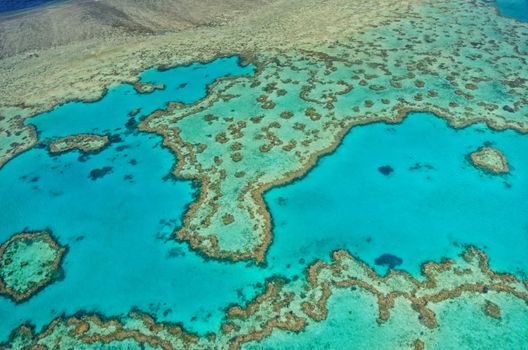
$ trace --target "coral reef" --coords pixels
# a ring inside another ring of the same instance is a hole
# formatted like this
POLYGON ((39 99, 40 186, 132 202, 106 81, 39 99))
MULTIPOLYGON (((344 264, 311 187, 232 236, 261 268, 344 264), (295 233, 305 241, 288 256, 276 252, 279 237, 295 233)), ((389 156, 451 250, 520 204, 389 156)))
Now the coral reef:
MULTIPOLYGON (((488 301, 498 294, 523 301, 528 309, 528 286, 512 275, 495 273, 489 268, 487 256, 475 248, 469 247, 460 258, 444 260, 440 263, 428 263, 423 265, 423 280, 419 281, 407 273, 393 270, 385 277, 379 276, 369 267, 343 250, 334 252, 332 263, 317 261, 308 269, 306 279, 291 281, 278 277, 267 280, 264 291, 246 306, 231 306, 226 311, 226 320, 218 332, 200 336, 186 332, 180 325, 157 322, 149 316, 140 312, 132 312, 127 316, 120 319, 107 319, 95 314, 82 314, 71 317, 59 317, 40 333, 34 334, 32 329, 26 325, 22 326, 11 335, 9 343, 1 346, 6 349, 40 348, 49 349, 64 346, 79 348, 84 346, 99 347, 104 345, 123 346, 130 344, 165 349, 237 349, 247 343, 263 340, 276 330, 302 331, 310 322, 319 322, 327 318, 327 302, 335 290, 346 289, 352 293, 359 292, 369 293, 376 298, 379 311, 378 324, 384 324, 391 316, 391 312, 396 302, 406 301, 408 306, 415 312, 424 330, 438 328, 439 321, 430 306, 449 302, 468 293, 477 296, 479 301, 488 303, 482 311, 495 317, 498 310, 488 301)), ((416 348, 424 348, 424 340, 411 339, 416 348)))
POLYGON ((57 244, 49 232, 26 232, 17 234, 0 246, 0 294, 5 294, 17 302, 21 302, 27 300, 43 288, 57 279, 60 275, 60 265, 65 249, 57 244))
POLYGON ((480 121, 495 129, 511 128, 526 133, 526 116, 524 78, 519 76, 525 58, 520 50, 517 37, 503 36, 499 45, 499 36, 514 33, 520 36, 528 35, 528 27, 508 21, 508 32, 496 26, 504 21, 490 11, 487 24, 476 30, 475 11, 489 12, 470 2, 422 4, 419 11, 407 8, 385 20, 382 27, 365 28, 363 32, 329 44, 303 49, 284 51, 272 50, 254 57, 258 70, 255 76, 217 82, 208 97, 192 105, 171 104, 167 110, 154 112, 138 127, 143 131, 154 132, 164 136, 164 144, 177 154, 179 162, 175 170, 177 176, 201 181, 202 187, 198 201, 193 204, 177 237, 190 242, 191 246, 212 257, 236 260, 251 259, 262 262, 271 238, 269 214, 262 200, 262 194, 268 189, 300 177, 313 167, 319 157, 334 150, 348 131, 355 126, 376 122, 400 123, 409 111, 430 111, 447 120, 452 127, 460 128, 480 121), (235 222, 227 227, 221 219, 227 212, 235 215, 235 222), (514 107, 509 112, 503 109, 505 94, 514 107), (478 65, 473 62, 478 57, 478 65))
POLYGON ((24 124, 24 120, 20 115, 8 116, 3 115, 0 111, 0 168, 10 159, 34 146, 37 142, 37 134, 33 126, 27 125, 24 124))
MULTIPOLYGON (((174 24, 159 12, 156 21, 145 21, 137 4, 125 9, 116 1, 102 0, 90 8, 76 1, 51 7, 45 14, 35 9, 35 26, 27 26, 27 14, 0 19, 0 28, 11 28, 0 39, 0 77, 0 168, 11 159, 40 142, 29 118, 70 100, 94 101, 115 85, 129 81, 141 95, 165 86, 138 82, 138 73, 154 65, 162 69, 191 61, 207 61, 223 55, 237 53, 257 67, 256 75, 219 80, 209 88, 209 96, 191 105, 172 103, 141 120, 139 130, 163 136, 163 144, 177 154, 174 175, 200 183, 198 199, 191 205, 176 236, 202 254, 215 259, 264 261, 272 237, 271 217, 262 198, 264 191, 303 176, 324 155, 333 151, 351 128, 373 122, 398 123, 411 111, 430 111, 457 129, 480 121, 497 130, 513 129, 525 134, 528 130, 528 68, 528 25, 499 15, 485 0, 405 0, 397 2, 366 0, 294 0, 256 1, 242 14, 234 1, 224 17, 216 15, 216 5, 207 5, 203 13, 184 14, 174 24), (82 37, 64 34, 72 12, 91 19, 104 14, 104 25, 82 37), (27 28, 39 28, 49 20, 62 36, 41 45, 27 28)), ((160 322, 139 311, 117 319, 81 312, 74 316, 61 316, 39 332, 24 324, 14 331, 2 349, 44 348, 121 347, 138 346, 167 349, 236 349, 268 337, 276 330, 297 332, 328 317, 328 301, 337 290, 368 294, 376 300, 379 325, 387 324, 400 303, 427 330, 436 329, 441 322, 433 308, 471 294, 479 300, 479 309, 498 323, 507 313, 495 300, 498 295, 528 303, 528 285, 514 276, 491 271, 486 254, 470 246, 460 259, 424 264, 422 280, 395 269, 383 277, 345 251, 335 251, 330 262, 317 261, 308 269, 306 279, 289 280, 279 277, 269 279, 263 292, 247 305, 229 307, 219 331, 202 336, 187 332, 181 325, 160 322)), ((58 277, 64 251, 47 232, 17 234, 0 247, 0 292, 21 303, 58 277)), ((68 136, 50 143, 51 154, 75 149, 88 153, 102 149, 109 141, 107 136, 85 134, 68 136)), ((473 164, 492 173, 508 173, 506 158, 497 150, 486 146, 469 155, 473 164)), ((402 259, 387 254, 379 258, 379 264, 395 268, 402 259)), ((113 171, 111 166, 93 169, 88 176, 94 181, 113 171)), ((427 346, 426 339, 410 339, 408 343, 421 350, 427 346)), ((389 165, 380 164, 379 173, 389 176, 395 170, 389 165)), ((129 115, 137 115, 141 109, 135 108, 129 115)))
MULTIPOLYGON (((192 61, 205 61, 226 53, 258 56, 261 66, 275 62, 286 65, 291 62, 301 75, 289 77, 273 75, 273 65, 258 79, 261 84, 277 83, 286 100, 300 89, 288 90, 301 78, 308 77, 305 93, 307 103, 302 112, 312 119, 326 120, 325 104, 334 104, 336 116, 395 118, 403 108, 418 110, 433 110, 453 119, 460 125, 476 119, 481 119, 498 128, 526 128, 526 108, 524 104, 527 77, 524 69, 528 29, 524 23, 501 17, 485 1, 413 1, 387 2, 334 0, 323 3, 313 0, 256 2, 244 13, 236 12, 237 5, 226 6, 224 19, 216 18, 219 10, 205 6, 197 11, 204 21, 182 21, 187 30, 174 30, 159 6, 155 17, 164 25, 142 24, 134 14, 135 7, 107 12, 120 5, 106 0, 95 4, 91 14, 105 9, 105 26, 109 23, 125 31, 114 31, 115 37, 92 31, 99 26, 84 28, 90 34, 73 41, 70 20, 87 10, 83 4, 67 4, 50 7, 48 11, 32 11, 32 15, 20 15, 2 19, 0 25, 17 30, 6 30, 5 56, 0 56, 0 73, 4 79, 0 91, 0 127, 13 133, 10 142, 0 146, 0 165, 36 143, 29 126, 17 122, 70 100, 96 100, 111 86, 124 82, 138 82, 138 73, 154 65, 171 66, 192 61), (45 40, 35 42, 18 39, 40 37, 44 34, 34 30, 40 25, 24 25, 28 20, 50 22, 59 30, 48 48, 45 40), (325 74, 325 68, 338 70, 332 74, 325 74), (356 97, 343 99, 337 98, 342 94, 356 97), (16 42, 22 42, 29 47, 16 47, 16 42), (371 97, 361 94, 362 89, 370 92, 371 97), (340 74, 342 66, 349 67, 340 74), (266 75, 270 81, 263 81, 266 75)), ((282 108, 274 98, 263 96, 262 108, 272 114, 282 108)), ((277 112, 286 116, 294 110, 277 112)))
POLYGON ((83 134, 79 134, 65 137, 55 140, 49 144, 49 149, 50 153, 61 153, 76 149, 82 152, 87 153, 91 153, 96 152, 100 150, 106 146, 109 142, 109 137, 105 135, 83 134))
POLYGON ((476 167, 493 174, 500 174, 509 173, 509 168, 508 163, 506 158, 501 151, 495 148, 489 147, 483 147, 478 150, 470 154, 470 159, 472 164, 476 167))
POLYGON ((135 82, 134 81, 133 86, 136 91, 137 92, 142 94, 149 93, 150 93, 156 90, 161 90, 165 89, 165 88, 164 84, 156 84, 140 82, 135 82))

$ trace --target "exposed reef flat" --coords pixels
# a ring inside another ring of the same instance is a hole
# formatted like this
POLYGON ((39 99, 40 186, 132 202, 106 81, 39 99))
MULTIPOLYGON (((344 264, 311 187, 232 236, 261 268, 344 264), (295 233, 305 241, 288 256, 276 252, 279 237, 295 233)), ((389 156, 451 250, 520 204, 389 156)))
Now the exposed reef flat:
MULTIPOLYGON (((70 100, 93 100, 99 98, 109 87, 119 83, 138 81, 138 72, 155 65, 169 66, 192 61, 209 60, 223 53, 240 53, 250 57, 257 56, 257 64, 266 65, 277 57, 289 56, 301 61, 306 55, 305 70, 317 72, 318 79, 313 78, 311 83, 319 86, 310 94, 331 97, 346 92, 347 87, 336 83, 342 80, 349 84, 352 76, 361 77, 353 84, 370 90, 374 96, 386 95, 386 112, 381 111, 378 99, 362 96, 346 108, 346 115, 358 117, 394 117, 399 113, 393 107, 398 104, 411 109, 436 110, 454 118, 460 124, 476 118, 482 118, 495 127, 526 128, 526 107, 522 102, 526 97, 526 61, 528 30, 526 24, 498 16, 494 8, 483 1, 427 1, 409 0, 398 2, 353 1, 335 0, 326 2, 277 0, 266 2, 244 2, 244 14, 237 10, 241 5, 235 1, 220 5, 189 6, 188 13, 177 15, 178 21, 162 12, 164 3, 154 8, 148 21, 139 15, 145 8, 122 7, 119 2, 102 1, 88 3, 73 1, 32 11, 31 16, 22 14, 5 18, 0 21, 3 30, 0 70, 3 81, 0 91, 0 113, 4 118, 1 128, 18 115, 25 118, 70 100), (329 62, 335 63, 330 69, 343 65, 356 73, 333 78, 320 73, 329 62), (70 22, 87 15, 90 21, 82 21, 84 27, 78 28, 70 22), (40 30, 51 23, 56 32, 40 30), (371 110, 371 115, 365 115, 365 108, 371 110)), ((36 140, 24 129, 25 138, 18 138, 0 148, 1 163, 34 144, 36 140)), ((312 112, 321 114, 317 102, 311 101, 312 112)), ((336 103, 336 114, 342 114, 336 103)), ((271 107, 274 100, 264 104, 271 107)))
POLYGON ((78 134, 80 135, 67 136, 54 141, 49 144, 49 149, 50 153, 61 153, 77 149, 85 153, 89 153, 96 152, 100 150, 107 145, 109 141, 109 137, 105 135, 83 134, 78 134))
POLYGON ((508 163, 506 158, 500 150, 492 147, 483 147, 478 150, 470 154, 470 159, 473 165, 487 172, 494 174, 501 174, 508 173, 509 171, 508 163))
MULTIPOLYGON (((177 62, 166 55, 182 60, 211 58, 226 50, 244 53, 245 60, 254 62, 259 69, 255 77, 222 80, 211 88, 209 96, 190 106, 172 104, 167 110, 153 113, 140 127, 142 131, 155 132, 164 137, 164 144, 178 155, 177 176, 202 181, 202 191, 186 217, 184 226, 177 236, 211 257, 262 261, 271 240, 270 218, 261 197, 265 190, 303 175, 321 155, 332 151, 351 127, 376 121, 399 122, 410 111, 431 111, 448 120, 453 127, 462 127, 481 120, 496 129, 512 128, 524 132, 528 124, 527 114, 526 63, 528 28, 525 24, 498 16, 495 9, 480 2, 467 1, 388 3, 355 2, 346 4, 337 0, 311 7, 298 3, 303 12, 281 2, 264 6, 258 17, 252 11, 216 29, 213 36, 207 27, 181 38, 177 32, 165 37, 159 35, 125 47, 113 46, 102 61, 85 57, 72 75, 76 80, 70 83, 63 80, 70 68, 54 81, 45 81, 51 86, 31 95, 23 94, 11 95, 9 88, 32 93, 32 82, 19 87, 15 68, 8 71, 0 113, 6 113, 8 122, 19 114, 27 116, 69 99, 97 99, 104 87, 122 80, 135 80, 139 68, 156 63, 165 65, 177 62), (280 38, 266 30, 255 34, 263 20, 271 20, 269 28, 276 28, 285 17, 272 18, 280 10, 293 16, 286 29, 301 31, 291 35, 280 30, 280 38), (169 38, 181 40, 177 48, 164 42, 169 38), (111 78, 100 72, 108 72, 107 63, 113 63, 111 78), (239 29, 250 21, 245 33, 241 34, 239 29), (56 85, 78 87, 65 91, 56 85), (314 23, 299 30, 298 23, 314 23), (322 18, 336 18, 331 25, 322 18), (102 78, 85 80, 89 70, 90 76, 102 78), (322 32, 312 37, 314 27, 322 32), (223 220, 229 212, 234 219, 223 220), (208 43, 208 49, 196 47, 208 43), (213 52, 221 42, 225 45, 213 52), (155 42, 158 46, 147 51, 155 42), (119 55, 119 64, 113 60, 119 55)), ((0 159, 6 160, 38 141, 30 137, 0 149, 0 159)), ((16 57, 16 55, 0 61, 2 67, 16 57)))
MULTIPOLYGON (((375 298, 378 311, 377 324, 382 325, 402 313, 409 318, 408 323, 418 319, 416 337, 407 339, 400 348, 409 348, 411 344, 425 345, 435 340, 436 330, 442 321, 432 309, 440 307, 452 307, 459 298, 473 297, 472 302, 481 304, 481 312, 492 318, 500 317, 500 311, 495 303, 505 299, 519 301, 528 309, 528 286, 511 275, 496 273, 490 270, 486 254, 470 246, 458 259, 445 259, 440 263, 428 263, 423 265, 423 280, 417 280, 406 273, 392 270, 386 277, 380 277, 367 265, 343 251, 334 252, 330 263, 319 261, 310 266, 305 279, 290 281, 279 278, 273 278, 267 281, 265 290, 246 306, 231 306, 226 311, 226 320, 217 332, 199 336, 186 332, 181 326, 167 323, 158 323, 148 315, 134 312, 120 319, 105 319, 96 314, 89 314, 58 318, 40 333, 35 334, 31 328, 24 325, 13 332, 8 345, 2 345, 6 349, 36 348, 52 349, 57 342, 78 348, 88 345, 98 347, 105 345, 118 346, 128 345, 167 349, 237 349, 253 342, 263 340, 279 330, 299 332, 312 323, 324 320, 328 317, 327 303, 334 293, 347 290, 349 294, 364 293, 375 298)), ((464 329, 458 329, 459 338, 463 338, 464 329)), ((393 331, 398 332, 398 326, 393 331)))
MULTIPOLYGON (((139 130, 162 135, 164 145, 177 155, 174 175, 200 182, 201 188, 176 236, 208 257, 233 260, 251 259, 262 263, 272 239, 270 215, 261 195, 268 189, 303 176, 322 155, 333 151, 351 128, 373 122, 400 123, 409 111, 431 111, 457 129, 480 121, 495 129, 528 130, 527 81, 528 28, 526 24, 498 16, 493 8, 479 0, 406 0, 402 2, 286 0, 254 1, 240 8, 238 0, 195 6, 167 6, 168 2, 136 2, 127 8, 121 0, 105 0, 86 3, 74 0, 45 9, 0 19, 0 73, 3 80, 0 89, 0 132, 8 137, 0 141, 0 166, 39 141, 29 118, 70 100, 95 101, 117 83, 138 81, 139 72, 158 65, 160 70, 174 65, 237 53, 258 68, 255 76, 222 79, 208 88, 208 96, 192 104, 171 103, 163 110, 141 108, 141 116, 114 129, 149 137, 132 131, 140 121, 139 130)), ((507 322, 510 313, 502 301, 517 303, 517 309, 526 310, 527 284, 516 277, 491 271, 485 254, 470 247, 463 258, 425 265, 421 281, 406 273, 393 271, 384 277, 345 251, 337 251, 330 262, 318 261, 307 270, 307 277, 269 279, 265 290, 250 302, 227 308, 224 324, 213 333, 198 335, 140 312, 113 319, 77 308, 52 322, 41 331, 22 325, 1 348, 91 346, 170 348, 237 348, 270 336, 273 330, 297 332, 328 318, 331 298, 340 292, 359 293, 374 301, 377 315, 371 322, 381 328, 391 324, 395 317, 414 321, 415 335, 390 345, 421 348, 435 343, 435 332, 444 331, 450 310, 469 300, 489 322, 507 322)), ((121 173, 115 164, 99 164, 85 173, 93 185, 102 186, 118 175, 133 185, 133 172, 121 173)), ((386 182, 402 175, 402 168, 382 162, 376 166, 386 182)), ((137 83, 133 87, 146 98, 163 92, 161 85, 137 83)), ((379 264, 392 267, 407 262, 398 251, 386 250, 399 256, 380 256, 379 264)), ((508 337, 526 340, 525 322, 520 322, 520 332, 507 330, 508 337)), ((36 195, 38 177, 25 177, 36 195)), ((137 104, 130 105, 130 116, 140 113, 137 104)), ((208 276, 207 287, 220 285, 208 276)), ((102 310, 89 305, 86 310, 102 310)), ((472 331, 459 327, 466 334, 472 331)))
POLYGON ((28 232, 15 235, 5 243, 0 246, 0 293, 8 296, 18 303, 30 298, 41 289, 54 281, 58 276, 58 272, 65 249, 57 244, 48 232, 28 232))
MULTIPOLYGON (((458 4, 454 22, 444 13, 452 10, 453 4, 422 5, 418 21, 406 17, 408 13, 402 13, 398 20, 386 20, 381 36, 377 27, 328 45, 290 52, 272 51, 255 57, 259 69, 256 76, 218 82, 208 97, 190 106, 171 104, 167 110, 154 112, 139 126, 141 130, 158 133, 164 137, 164 144, 178 155, 179 162, 175 172, 177 176, 199 180, 203 183, 200 196, 187 215, 184 226, 177 236, 208 255, 217 258, 262 260, 271 240, 270 218, 261 197, 267 189, 299 177, 314 165, 320 155, 332 152, 351 127, 379 121, 398 124, 411 111, 430 111, 447 120, 452 127, 460 128, 482 120, 493 129, 513 128, 525 133, 528 109, 523 102, 526 91, 518 85, 521 67, 525 67, 525 57, 519 53, 518 45, 504 45, 509 39, 500 43, 496 33, 504 30, 487 24, 478 31, 480 38, 468 47, 470 28, 475 25, 474 4, 458 4), (228 227, 222 219, 227 212, 236 218, 228 227), (512 102, 514 107, 507 112, 501 106, 512 102), (418 38, 404 33, 420 33, 418 38), (478 55, 479 65, 473 64, 478 55), (441 34, 438 26, 445 29, 441 34)), ((528 34, 528 27, 519 27, 521 33, 528 34)))

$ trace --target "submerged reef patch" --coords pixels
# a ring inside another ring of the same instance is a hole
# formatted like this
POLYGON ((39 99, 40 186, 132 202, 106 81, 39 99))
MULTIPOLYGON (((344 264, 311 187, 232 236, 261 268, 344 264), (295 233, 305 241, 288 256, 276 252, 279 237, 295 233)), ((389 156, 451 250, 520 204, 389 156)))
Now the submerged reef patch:
POLYGON ((394 170, 391 166, 387 165, 383 166, 380 166, 378 169, 379 172, 384 175, 387 176, 394 172, 394 170))
POLYGON ((108 166, 104 166, 104 167, 91 170, 89 174, 89 178, 93 181, 95 181, 111 173, 113 169, 113 167, 108 166))
POLYGON ((390 254, 384 254, 375 259, 375 264, 377 265, 386 266, 391 269, 392 269, 402 264, 403 260, 397 256, 390 254))
POLYGON ((491 147, 483 147, 478 150, 470 154, 470 158, 471 162, 474 166, 483 170, 489 173, 496 174, 502 174, 509 173, 509 168, 507 160, 503 153, 498 149, 491 147))
MULTIPOLYGON (((400 307, 395 308, 396 303, 405 305, 413 311, 424 331, 437 328, 440 321, 430 306, 443 303, 450 305, 452 300, 468 294, 474 295, 479 303, 488 302, 482 311, 496 318, 498 311, 489 301, 496 297, 520 299, 528 310, 528 286, 512 275, 495 273, 489 268, 487 255, 471 246, 458 259, 447 259, 439 263, 430 262, 423 265, 423 282, 404 272, 391 270, 387 276, 381 277, 365 264, 344 251, 334 251, 330 264, 319 260, 310 266, 305 279, 289 280, 278 277, 267 279, 265 290, 246 306, 230 306, 226 312, 226 320, 217 332, 200 336, 187 332, 180 325, 156 322, 153 318, 140 312, 131 312, 128 316, 117 319, 108 319, 95 314, 81 314, 71 317, 60 316, 39 333, 35 334, 32 328, 25 324, 12 333, 8 343, 1 345, 4 349, 34 348, 51 349, 59 342, 78 348, 86 346, 98 348, 104 345, 123 346, 129 342, 137 346, 148 346, 166 349, 238 349, 244 344, 262 340, 278 330, 301 331, 311 322, 318 322, 327 318, 327 301, 336 290, 348 290, 352 293, 361 292, 375 296, 379 312, 377 323, 384 324, 391 316, 391 311, 401 312, 400 307)), ((411 339, 423 346, 425 341, 421 339, 411 339)))
POLYGON ((18 303, 27 300, 43 288, 57 279, 60 275, 60 264, 65 251, 65 248, 58 245, 49 232, 44 231, 40 232, 26 232, 15 235, 0 246, 0 293, 8 296, 18 303))
POLYGON ((484 310, 485 314, 496 319, 501 319, 501 311, 500 307, 496 304, 488 300, 487 299, 484 306, 484 310))

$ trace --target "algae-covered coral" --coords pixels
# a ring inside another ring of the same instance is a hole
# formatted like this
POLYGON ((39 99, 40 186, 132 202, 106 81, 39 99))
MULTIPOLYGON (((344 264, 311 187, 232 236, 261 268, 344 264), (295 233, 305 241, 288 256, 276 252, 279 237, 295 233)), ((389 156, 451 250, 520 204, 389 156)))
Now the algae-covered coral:
POLYGON ((4 294, 18 302, 23 301, 31 297, 37 292, 59 277, 60 264, 65 250, 65 248, 59 246, 48 232, 26 232, 15 235, 0 246, 0 294, 4 294))
MULTIPOLYGON (((378 315, 377 324, 384 324, 390 319, 395 308, 401 313, 403 306, 414 312, 419 323, 418 327, 424 339, 434 337, 434 331, 442 321, 437 319, 433 308, 440 304, 450 305, 452 301, 471 294, 481 301, 484 313, 496 318, 498 306, 492 306, 492 300, 503 298, 520 301, 528 311, 528 286, 511 275, 494 273, 489 267, 486 254, 470 246, 460 258, 445 260, 440 263, 428 263, 423 266, 423 280, 417 280, 405 272, 392 271, 385 277, 379 276, 365 264, 344 251, 336 251, 330 263, 317 261, 308 269, 306 278, 294 281, 277 278, 268 280, 264 291, 246 306, 231 306, 226 311, 226 320, 218 332, 200 336, 186 332, 181 326, 168 323, 159 323, 146 314, 134 312, 120 319, 106 319, 94 314, 87 314, 70 317, 61 317, 52 322, 45 330, 36 334, 28 326, 22 326, 11 335, 9 344, 3 346, 7 349, 32 348, 38 347, 44 349, 74 347, 79 348, 86 346, 99 347, 105 345, 120 347, 145 347, 167 349, 237 349, 253 342, 263 340, 277 330, 301 331, 311 323, 327 319, 327 304, 333 293, 346 289, 353 293, 367 293, 377 299, 378 315)), ((424 343, 423 339, 408 339, 407 345, 415 342, 424 343)))

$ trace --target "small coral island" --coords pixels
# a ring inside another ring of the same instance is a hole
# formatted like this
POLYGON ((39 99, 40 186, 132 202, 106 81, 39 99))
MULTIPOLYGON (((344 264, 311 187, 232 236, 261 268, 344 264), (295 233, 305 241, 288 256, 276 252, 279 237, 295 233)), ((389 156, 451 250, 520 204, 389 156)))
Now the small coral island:
POLYGON ((144 94, 152 93, 153 92, 157 90, 164 90, 166 85, 162 84, 154 84, 146 82, 136 82, 132 84, 137 93, 144 94))
POLYGON ((85 153, 89 153, 96 152, 100 150, 107 145, 109 141, 109 137, 105 135, 85 134, 80 134, 78 135, 69 136, 58 139, 50 143, 49 148, 50 153, 60 153, 67 152, 72 150, 77 149, 85 153))
POLYGON ((43 288, 55 280, 59 275, 59 267, 65 251, 64 247, 59 246, 57 242, 53 239, 49 232, 28 232, 17 234, 0 246, 0 295, 6 295, 18 303, 27 300, 43 288))
POLYGON ((505 157, 501 151, 495 148, 489 147, 483 147, 470 154, 471 161, 474 166, 492 174, 504 174, 509 172, 509 169, 506 157, 505 157))

